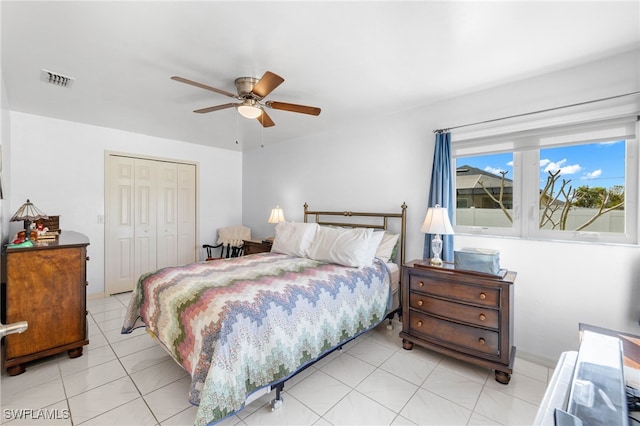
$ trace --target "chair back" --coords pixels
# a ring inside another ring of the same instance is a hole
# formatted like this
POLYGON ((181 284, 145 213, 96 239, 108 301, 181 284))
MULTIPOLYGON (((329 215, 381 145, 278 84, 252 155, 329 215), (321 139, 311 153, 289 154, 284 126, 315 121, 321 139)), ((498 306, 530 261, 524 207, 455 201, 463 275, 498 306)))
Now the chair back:
POLYGON ((217 243, 214 245, 204 244, 203 246, 206 250, 206 260, 212 260, 224 258, 237 257, 242 256, 243 252, 243 240, 251 239, 251 229, 242 225, 237 225, 235 226, 224 227, 218 229, 218 236, 217 243), (218 256, 215 249, 220 249, 220 253, 218 256))

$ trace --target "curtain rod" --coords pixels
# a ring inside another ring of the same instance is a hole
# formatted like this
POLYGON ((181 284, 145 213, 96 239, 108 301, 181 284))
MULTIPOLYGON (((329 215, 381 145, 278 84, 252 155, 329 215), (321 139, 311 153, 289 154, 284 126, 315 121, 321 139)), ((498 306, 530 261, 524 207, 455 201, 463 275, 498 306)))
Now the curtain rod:
POLYGON ((640 91, 636 91, 627 93, 604 98, 577 103, 561 106, 525 113, 518 114, 504 117, 460 125, 447 128, 433 130, 433 133, 443 133, 455 129, 476 125, 489 123, 503 120, 537 114, 561 109, 583 105, 629 96, 640 94, 640 91))

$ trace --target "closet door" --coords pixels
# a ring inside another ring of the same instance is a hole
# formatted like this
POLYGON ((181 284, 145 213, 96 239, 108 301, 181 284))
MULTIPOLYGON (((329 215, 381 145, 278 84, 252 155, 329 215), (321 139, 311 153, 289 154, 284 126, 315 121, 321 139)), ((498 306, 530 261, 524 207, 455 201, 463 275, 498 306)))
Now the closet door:
POLYGON ((110 294, 132 291, 140 275, 165 267, 192 263, 197 260, 196 235, 196 165, 166 161, 134 158, 110 154, 108 158, 106 169, 107 195, 106 204, 105 261, 105 293, 110 294))
POLYGON ((176 266, 178 263, 178 249, 177 196, 178 164, 165 162, 157 162, 157 170, 158 174, 157 185, 157 269, 169 266, 176 266))
POLYGON ((134 158, 115 156, 110 156, 107 166, 107 176, 108 188, 106 210, 105 255, 105 290, 108 295, 132 290, 136 279, 134 264, 134 236, 135 164, 134 158))
POLYGON ((178 178, 178 182, 177 186, 178 196, 178 207, 177 232, 178 236, 177 247, 178 259, 177 264, 182 265, 195 262, 197 260, 196 233, 196 169, 195 165, 189 164, 177 164, 178 178))
POLYGON ((141 159, 135 159, 135 192, 134 209, 135 213, 134 232, 134 273, 137 278, 142 274, 157 269, 157 193, 157 162, 151 160, 141 159))

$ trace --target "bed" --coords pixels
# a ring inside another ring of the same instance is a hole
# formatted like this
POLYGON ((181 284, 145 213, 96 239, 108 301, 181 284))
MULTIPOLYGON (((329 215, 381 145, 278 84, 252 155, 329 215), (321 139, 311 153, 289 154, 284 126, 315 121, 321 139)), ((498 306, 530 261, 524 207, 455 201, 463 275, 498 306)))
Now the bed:
POLYGON ((141 276, 132 294, 121 333, 128 333, 143 326, 191 377, 189 401, 198 407, 195 424, 203 425, 216 423, 239 411, 257 395, 276 390, 276 397, 272 404, 275 409, 282 401, 280 394, 286 380, 349 341, 399 313, 399 267, 404 261, 406 205, 402 205, 400 213, 362 213, 346 211, 312 211, 304 204, 304 223, 278 224, 271 252, 165 268, 141 276), (396 232, 390 232, 389 219, 397 219, 396 232))

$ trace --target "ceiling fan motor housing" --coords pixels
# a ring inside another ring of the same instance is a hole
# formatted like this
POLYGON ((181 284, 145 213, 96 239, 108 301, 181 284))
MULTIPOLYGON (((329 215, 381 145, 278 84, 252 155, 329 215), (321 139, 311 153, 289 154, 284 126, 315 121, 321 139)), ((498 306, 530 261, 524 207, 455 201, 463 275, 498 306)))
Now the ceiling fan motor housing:
POLYGON ((242 98, 254 98, 259 100, 262 98, 251 92, 254 87, 259 80, 253 77, 240 77, 235 80, 235 84, 238 94, 242 98))

